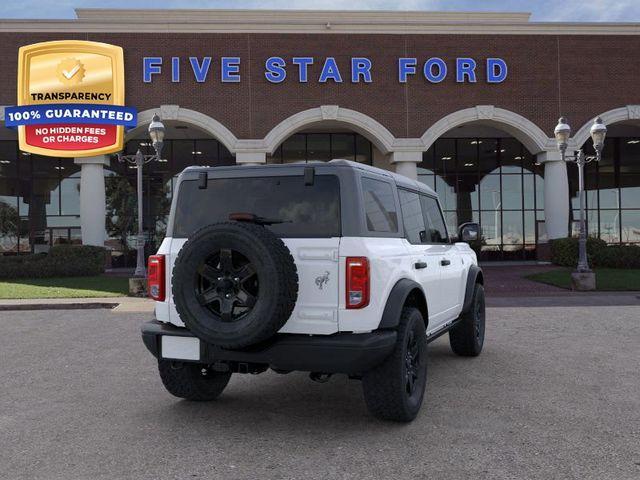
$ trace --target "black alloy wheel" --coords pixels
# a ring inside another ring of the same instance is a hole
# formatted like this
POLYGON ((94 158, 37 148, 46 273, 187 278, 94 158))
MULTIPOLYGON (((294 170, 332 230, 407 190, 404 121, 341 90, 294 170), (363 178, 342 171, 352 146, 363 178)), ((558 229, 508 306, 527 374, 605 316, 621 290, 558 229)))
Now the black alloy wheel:
POLYGON ((406 382, 405 386, 407 395, 410 397, 414 396, 416 392, 416 384, 418 381, 421 368, 422 356, 420 350, 420 345, 414 331, 408 331, 407 345, 405 359, 405 376, 406 382))
POLYGON ((484 296, 482 298, 475 302, 474 309, 474 331, 477 345, 482 345, 484 340, 485 324, 485 313, 484 296))
POLYGON ((259 290, 259 283, 255 266, 242 254, 230 248, 223 248, 202 262, 196 272, 197 279, 195 296, 200 305, 207 308, 225 322, 232 322, 242 318, 249 313, 258 300, 259 290))
POLYGON ((482 284, 475 284, 471 305, 468 311, 460 315, 458 324, 453 327, 449 332, 450 345, 454 353, 461 356, 466 356, 470 357, 477 356, 481 353, 484 343, 486 318, 484 289, 482 284))

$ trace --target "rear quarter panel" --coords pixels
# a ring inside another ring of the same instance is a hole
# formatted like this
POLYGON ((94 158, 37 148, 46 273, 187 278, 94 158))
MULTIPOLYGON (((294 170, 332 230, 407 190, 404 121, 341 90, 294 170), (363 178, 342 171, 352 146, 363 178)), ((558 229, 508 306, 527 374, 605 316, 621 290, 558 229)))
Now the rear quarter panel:
POLYGON ((406 240, 399 238, 360 237, 346 237, 341 239, 340 248, 340 260, 339 265, 340 291, 338 321, 340 331, 359 332, 367 332, 377 329, 381 320, 383 311, 392 288, 401 278, 408 278, 414 280, 410 253, 406 246, 406 240), (350 256, 365 256, 369 259, 370 269, 370 301, 367 307, 360 309, 346 309, 346 259, 350 256))

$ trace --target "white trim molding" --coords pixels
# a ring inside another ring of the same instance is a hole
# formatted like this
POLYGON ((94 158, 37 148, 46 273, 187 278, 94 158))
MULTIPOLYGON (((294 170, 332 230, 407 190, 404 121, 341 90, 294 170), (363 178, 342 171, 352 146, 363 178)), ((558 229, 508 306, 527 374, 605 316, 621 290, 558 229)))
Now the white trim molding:
POLYGON ((456 111, 440 119, 425 131, 421 138, 425 150, 429 148, 434 142, 448 131, 456 127, 473 122, 487 125, 502 129, 523 143, 533 155, 542 151, 553 149, 555 145, 555 141, 547 136, 542 129, 526 118, 514 112, 491 105, 479 105, 474 107, 456 111))
POLYGON ((320 10, 287 10, 163 9, 98 9, 76 9, 77 19, 0 19, 0 32, 67 32, 122 32, 153 33, 226 33, 230 32, 255 33, 369 34, 418 35, 441 34, 470 35, 474 34, 497 35, 640 35, 640 23, 584 22, 529 22, 530 14, 517 12, 459 12, 320 10))
MULTIPOLYGON (((618 108, 607 111, 598 115, 606 126, 625 121, 637 120, 640 125, 640 105, 628 105, 623 107, 618 108)), ((568 146, 575 150, 580 149, 589 138, 590 136, 590 129, 596 117, 593 117, 580 128, 575 134, 572 139, 573 143, 568 146)))
POLYGON ((138 113, 138 126, 128 132, 125 138, 125 141, 135 137, 144 128, 150 123, 154 114, 158 113, 163 121, 170 120, 186 123, 197 127, 211 135, 219 141, 233 154, 235 154, 238 140, 234 134, 220 122, 205 114, 175 105, 162 105, 158 108, 146 110, 138 113))
POLYGON ((396 140, 389 130, 377 121, 362 113, 335 105, 324 105, 319 107, 306 110, 295 114, 283 120, 270 131, 263 139, 264 147, 269 154, 273 153, 282 142, 298 131, 321 122, 341 124, 364 136, 374 144, 384 155, 392 151, 396 140))

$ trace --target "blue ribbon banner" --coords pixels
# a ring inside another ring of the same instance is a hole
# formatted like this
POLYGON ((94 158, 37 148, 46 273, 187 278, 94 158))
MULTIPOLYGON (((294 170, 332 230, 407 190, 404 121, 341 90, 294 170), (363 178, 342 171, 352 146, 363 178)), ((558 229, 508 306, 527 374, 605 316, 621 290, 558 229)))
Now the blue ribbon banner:
POLYGON ((131 128, 137 127, 137 112, 136 108, 114 105, 86 104, 44 104, 40 105, 5 107, 5 126, 14 128, 19 126, 30 125, 59 124, 97 124, 120 125, 131 128))

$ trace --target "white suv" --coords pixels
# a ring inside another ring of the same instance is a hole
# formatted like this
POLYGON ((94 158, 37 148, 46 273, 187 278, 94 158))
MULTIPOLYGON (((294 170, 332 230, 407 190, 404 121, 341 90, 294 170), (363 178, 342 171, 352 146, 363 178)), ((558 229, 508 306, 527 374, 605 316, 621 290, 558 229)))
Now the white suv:
MULTIPOLYGON (((362 380, 366 405, 376 417, 407 422, 417 416, 425 391, 427 343, 448 331, 453 352, 465 356, 478 356, 483 346, 485 317, 483 278, 474 252, 467 243, 451 242, 435 192, 424 185, 394 173, 344 160, 334 160, 328 163, 217 167, 190 167, 180 175, 172 205, 167 235, 158 252, 149 259, 149 293, 156 301, 155 320, 142 325, 143 343, 158 358, 160 375, 167 390, 175 396, 192 400, 213 400, 223 391, 233 373, 261 373, 270 368, 280 374, 296 370, 309 371, 313 380, 324 381, 337 372, 362 380)), ((466 224, 461 226, 458 237, 469 242, 480 239, 477 224, 466 224)))

